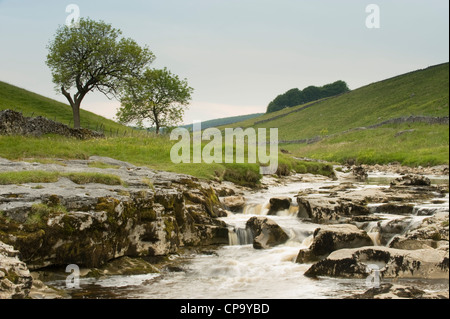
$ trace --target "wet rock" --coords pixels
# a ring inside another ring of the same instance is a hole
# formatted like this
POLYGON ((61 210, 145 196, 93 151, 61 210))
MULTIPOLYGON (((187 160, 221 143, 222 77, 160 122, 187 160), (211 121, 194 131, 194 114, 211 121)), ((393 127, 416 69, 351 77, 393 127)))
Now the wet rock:
POLYGON ((359 165, 361 166, 354 166, 352 169, 352 173, 354 177, 355 177, 357 181, 364 182, 368 179, 368 174, 366 170, 363 166, 359 165))
POLYGON ((446 291, 432 292, 427 292, 417 288, 409 286, 404 286, 395 284, 385 283, 387 284, 382 284, 377 288, 372 288, 363 293, 352 296, 346 299, 449 299, 449 294, 448 290, 446 291))
MULTIPOLYGON (((28 297, 32 299, 67 299, 71 297, 64 291, 47 285, 39 279, 39 274, 34 271, 31 275, 33 279, 32 287, 31 288, 28 297)), ((59 280, 63 280, 65 278, 58 278, 59 280)))
POLYGON ((341 249, 330 254, 327 258, 312 265, 304 275, 308 277, 324 276, 346 278, 367 278, 371 273, 369 265, 374 265, 379 269, 381 277, 386 278, 409 278, 432 279, 448 279, 449 273, 449 260, 448 252, 431 249, 416 250, 412 251, 408 250, 402 250, 384 247, 365 247, 353 249, 341 249))
POLYGON ((0 241, 0 299, 22 299, 28 297, 32 284, 32 277, 25 263, 19 259, 19 252, 11 246, 0 241))
POLYGON ((449 239, 449 220, 448 213, 442 212, 425 219, 419 225, 396 237, 391 241, 389 246, 393 248, 411 250, 417 249, 432 248, 448 247, 449 239))
POLYGON ((250 229, 253 235, 253 247, 256 249, 265 249, 279 245, 284 243, 290 238, 279 225, 272 220, 265 217, 252 217, 247 221, 246 225, 246 229, 250 229))
POLYGON ((214 189, 216 193, 219 197, 225 197, 232 196, 236 195, 236 191, 232 188, 222 186, 220 187, 214 187, 214 189))
POLYGON ((344 225, 334 225, 324 226, 315 230, 313 242, 308 249, 300 250, 296 260, 297 263, 307 263, 320 260, 326 257, 335 250, 346 248, 355 248, 373 245, 372 241, 365 231, 358 229, 356 226, 343 224, 344 225))
POLYGON ((374 212, 375 213, 387 214, 404 215, 410 215, 413 213, 414 209, 414 205, 410 204, 394 203, 390 203, 381 205, 375 207, 374 212))
POLYGON ((270 208, 269 209, 268 215, 276 215, 277 212, 289 209, 291 205, 292 200, 288 197, 274 197, 276 198, 271 198, 269 201, 270 208))
POLYGON ((430 179, 425 176, 409 174, 396 179, 395 180, 391 182, 391 187, 414 186, 431 186, 431 182, 430 179))
POLYGON ((153 273, 159 273, 159 269, 154 266, 148 262, 141 258, 131 258, 126 256, 111 261, 106 264, 100 268, 95 268, 90 270, 90 272, 85 276, 90 277, 110 276, 123 275, 127 276, 144 274, 153 273))
POLYGON ((356 223, 359 228, 366 230, 369 235, 377 246, 386 246, 391 242, 394 237, 399 236, 403 234, 410 229, 414 228, 417 223, 413 217, 404 216, 406 217, 402 217, 393 219, 385 219, 364 223, 356 223))
POLYGON ((240 212, 242 211, 244 207, 246 202, 244 197, 239 195, 235 196, 232 196, 224 197, 222 200, 223 205, 229 210, 233 212, 240 212))
POLYGON ((350 201, 343 199, 315 198, 296 197, 299 208, 297 216, 302 219, 307 218, 317 223, 324 223, 330 221, 336 221, 345 216, 352 216, 369 215, 370 211, 365 202, 356 200, 350 201))

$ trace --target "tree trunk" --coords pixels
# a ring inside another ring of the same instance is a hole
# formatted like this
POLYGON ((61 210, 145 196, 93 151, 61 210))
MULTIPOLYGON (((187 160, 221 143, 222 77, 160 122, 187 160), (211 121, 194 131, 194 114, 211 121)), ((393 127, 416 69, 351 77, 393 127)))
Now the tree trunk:
POLYGON ((76 104, 72 105, 73 114, 74 126, 75 129, 79 129, 81 127, 80 118, 80 103, 74 103, 76 104))
POLYGON ((73 100, 69 92, 66 91, 64 87, 61 87, 61 91, 64 96, 66 97, 70 104, 72 108, 73 113, 74 127, 75 129, 79 129, 81 127, 80 118, 80 108, 81 100, 83 99, 84 95, 85 94, 83 94, 77 98, 78 93, 75 97, 73 100))

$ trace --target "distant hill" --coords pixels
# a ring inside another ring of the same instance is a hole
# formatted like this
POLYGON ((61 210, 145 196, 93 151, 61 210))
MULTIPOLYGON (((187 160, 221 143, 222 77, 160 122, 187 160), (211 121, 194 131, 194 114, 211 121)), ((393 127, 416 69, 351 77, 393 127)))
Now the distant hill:
MULTIPOLYGON (((42 116, 73 127, 73 117, 71 107, 67 104, 62 103, 40 95, 1 81, 0 82, 0 110, 10 109, 22 112, 26 117, 37 116, 42 116)), ((81 126, 87 128, 101 130, 108 134, 109 132, 122 134, 132 129, 86 110, 81 110, 81 126)))
POLYGON ((410 165, 420 165, 448 163, 449 149, 449 128, 448 124, 449 108, 449 63, 446 63, 419 70, 374 83, 341 95, 285 109, 233 124, 232 127, 278 128, 279 138, 285 149, 300 157, 309 157, 339 162, 354 161, 365 163, 386 163, 396 161, 410 165), (441 117, 442 121, 432 120, 441 117))
MULTIPOLYGON (((265 113, 256 113, 254 114, 245 115, 239 116, 229 117, 205 121, 201 123, 202 130, 205 129, 213 127, 217 127, 226 125, 230 125, 237 122, 249 120, 255 118, 264 114, 265 113)), ((182 126, 181 127, 192 130, 192 124, 182 126)))
POLYGON ((340 80, 333 83, 324 85, 323 87, 309 86, 302 90, 295 88, 288 90, 286 93, 278 95, 274 100, 270 102, 267 108, 267 113, 271 113, 290 107, 303 104, 314 101, 345 93, 350 91, 346 83, 346 82, 340 80))

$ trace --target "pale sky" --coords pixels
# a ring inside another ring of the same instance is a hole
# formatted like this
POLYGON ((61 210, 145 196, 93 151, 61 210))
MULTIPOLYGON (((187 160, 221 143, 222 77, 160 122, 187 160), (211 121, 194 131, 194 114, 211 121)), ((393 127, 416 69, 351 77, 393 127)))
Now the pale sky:
MULTIPOLYGON (((69 13, 65 12, 67 4, 75 4, 79 7, 81 16, 104 21, 123 31, 123 36, 133 38, 141 45, 148 45, 157 58, 151 67, 166 67, 182 78, 187 78, 189 85, 195 89, 190 107, 186 114, 185 123, 265 111, 268 103, 278 95, 294 87, 302 89, 310 85, 320 86, 342 79, 353 89, 400 74, 449 61, 449 0, 255 0, 131 0, 127 1, 79 0, 0 0, 0 80, 66 103, 66 99, 55 91, 50 72, 45 63, 48 43, 52 38, 58 26, 64 24, 69 13), (380 29, 366 28, 366 6, 373 3, 380 7, 380 29)), ((89 93, 82 104, 82 108, 113 119, 120 104, 98 93, 89 93)))

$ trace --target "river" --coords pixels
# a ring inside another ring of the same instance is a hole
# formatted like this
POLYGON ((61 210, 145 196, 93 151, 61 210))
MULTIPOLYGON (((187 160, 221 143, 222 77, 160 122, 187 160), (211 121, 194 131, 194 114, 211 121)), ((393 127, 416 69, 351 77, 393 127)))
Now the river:
MULTIPOLYGON (((246 194, 247 202, 243 213, 231 214, 221 219, 229 225, 229 244, 198 252, 176 256, 178 267, 176 271, 167 271, 162 273, 131 276, 113 276, 97 279, 84 277, 80 281, 80 288, 66 290, 74 298, 129 298, 162 299, 304 299, 341 298, 364 292, 368 288, 364 279, 337 279, 329 278, 311 279, 303 275, 311 264, 295 264, 295 259, 300 249, 308 247, 312 240, 312 234, 320 225, 301 221, 296 216, 296 207, 280 212, 275 216, 269 216, 283 228, 290 238, 285 244, 266 250, 257 250, 253 248, 251 235, 245 229, 245 223, 251 216, 266 215, 268 211, 267 206, 269 199, 273 197, 286 196, 292 198, 295 206, 295 196, 300 190, 311 189, 318 191, 325 186, 339 185, 339 181, 334 181, 318 178, 314 183, 298 180, 285 185, 272 185, 260 192, 246 194)), ((428 291, 448 290, 448 281, 416 280, 402 280, 406 284, 411 283, 428 291)), ((368 183, 359 183, 357 187, 388 187, 388 182, 396 176, 376 176, 370 176, 368 183)), ((425 218, 414 214, 410 216, 386 214, 381 216, 388 221, 394 219, 407 219, 411 226, 425 218)), ((431 202, 417 203, 415 212, 426 207, 441 209, 448 206, 448 196, 436 203, 431 202)), ((369 224, 366 230, 371 236, 375 244, 379 244, 373 225, 369 224)), ((46 282, 64 290, 65 280, 46 282)), ((436 177, 432 180, 436 183, 448 183, 448 179, 436 177)))

